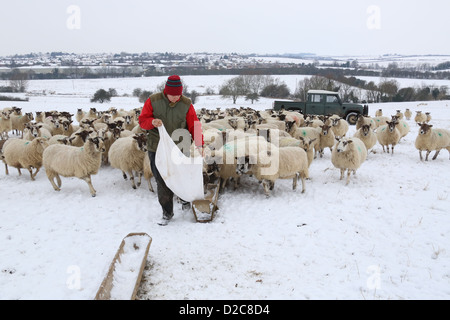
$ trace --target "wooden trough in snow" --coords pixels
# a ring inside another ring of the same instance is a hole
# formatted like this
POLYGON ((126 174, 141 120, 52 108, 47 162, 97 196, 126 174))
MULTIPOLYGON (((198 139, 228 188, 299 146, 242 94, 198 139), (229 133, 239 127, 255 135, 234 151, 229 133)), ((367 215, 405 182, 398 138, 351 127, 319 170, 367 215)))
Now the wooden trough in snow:
POLYGON ((110 265, 108 272, 104 278, 96 295, 94 300, 135 300, 137 292, 142 276, 152 239, 145 233, 129 233, 122 241, 119 248, 114 257, 110 265))

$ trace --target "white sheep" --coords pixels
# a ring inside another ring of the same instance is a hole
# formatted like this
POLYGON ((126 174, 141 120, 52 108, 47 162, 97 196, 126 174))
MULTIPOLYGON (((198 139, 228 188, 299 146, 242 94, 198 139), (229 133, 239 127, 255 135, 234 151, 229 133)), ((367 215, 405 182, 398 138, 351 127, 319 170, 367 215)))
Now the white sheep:
POLYGON ((315 158, 320 149, 321 128, 305 127, 299 127, 293 122, 287 122, 287 132, 291 134, 291 136, 297 139, 301 138, 299 137, 308 138, 312 140, 315 139, 313 145, 315 153, 315 158))
POLYGON ((10 113, 9 111, 2 111, 0 114, 0 138, 5 140, 8 139, 8 132, 12 130, 12 125, 10 113))
POLYGON ((374 147, 377 142, 377 137, 370 125, 365 124, 359 129, 355 132, 354 137, 355 137, 361 140, 365 145, 368 152, 374 147))
POLYGON ((269 150, 262 151, 258 154, 257 159, 250 159, 253 157, 246 157, 244 163, 238 163, 237 170, 241 175, 249 171, 251 171, 254 177, 262 183, 266 196, 270 197, 270 190, 273 190, 275 181, 279 179, 292 179, 293 183, 293 190, 296 190, 298 180, 301 179, 302 183, 302 193, 304 193, 306 189, 305 179, 309 176, 308 171, 309 166, 306 152, 302 148, 294 147, 290 147, 278 148, 272 145, 269 150))
POLYGON ((46 171, 48 178, 55 191, 60 191, 61 185, 60 175, 64 177, 76 177, 84 181, 88 184, 92 197, 96 197, 96 191, 92 185, 91 176, 97 174, 101 164, 101 155, 104 150, 103 142, 101 138, 97 137, 89 137, 86 141, 83 147, 76 147, 59 144, 52 145, 45 149, 43 156, 43 165, 46 171), (57 184, 55 184, 54 178, 56 178, 57 184))
POLYGON ((425 114, 420 111, 416 111, 416 115, 414 119, 415 122, 418 123, 426 122, 427 118, 425 114))
POLYGON ((46 139, 42 138, 37 138, 31 141, 20 139, 11 139, 7 141, 3 147, 3 152, 6 174, 9 175, 8 165, 17 168, 20 176, 21 174, 21 168, 27 169, 30 173, 31 180, 35 180, 37 174, 42 166, 43 160, 43 152, 49 145, 46 139), (33 167, 37 170, 33 174, 33 167))
POLYGON ((382 109, 377 109, 375 113, 375 117, 379 117, 383 115, 383 113, 382 109))
POLYGON ((329 148, 331 153, 335 142, 335 135, 333 131, 331 126, 325 125, 321 125, 320 128, 321 130, 320 135, 319 150, 320 158, 322 158, 324 153, 325 148, 329 148))
POLYGON ((426 112, 425 114, 427 118, 426 121, 428 124, 432 119, 430 112, 426 112))
POLYGON ((335 137, 339 137, 340 138, 345 137, 349 129, 349 125, 347 121, 345 119, 341 118, 334 117, 330 117, 330 118, 332 121, 332 129, 335 135, 335 137))
POLYGON ((267 151, 269 144, 263 136, 246 136, 242 138, 228 141, 222 140, 226 135, 222 136, 218 136, 214 144, 216 149, 211 152, 211 157, 205 157, 205 164, 207 165, 206 172, 213 173, 220 179, 220 192, 222 192, 229 181, 234 179, 234 189, 237 188, 240 182, 240 175, 236 171, 237 164, 243 162, 245 158, 252 156, 252 159, 255 159, 260 151, 267 151), (221 141, 225 142, 221 148, 221 141))
POLYGON ((29 113, 25 113, 25 115, 19 114, 20 115, 12 113, 11 117, 12 129, 15 130, 17 135, 20 133, 22 138, 23 138, 23 132, 27 123, 29 123, 34 120, 34 116, 31 112, 29 113))
POLYGON ((139 179, 137 186, 141 185, 142 177, 144 173, 144 158, 147 151, 147 138, 143 133, 129 137, 119 138, 112 144, 108 153, 108 158, 112 167, 121 170, 125 181, 127 178, 127 172, 129 175, 133 190, 137 188, 134 180, 135 174, 139 179))
POLYGON ((379 142, 381 146, 382 144, 383 152, 386 152, 385 147, 386 145, 387 149, 387 153, 389 153, 389 147, 391 144, 392 154, 393 156, 394 152, 394 148, 398 143, 401 137, 401 135, 399 131, 396 126, 396 122, 394 121, 387 121, 387 124, 378 128, 377 133, 376 132, 378 142, 379 142))
POLYGON ((367 157, 367 150, 364 144, 360 139, 354 137, 352 138, 343 138, 339 140, 332 152, 331 162, 336 168, 340 169, 340 181, 344 178, 345 172, 347 169, 347 178, 346 185, 349 185, 351 172, 355 174, 367 157))
POLYGON ((404 114, 400 111, 402 110, 396 110, 396 112, 395 116, 400 120, 402 120, 404 118, 404 114))
POLYGON ((52 135, 50 131, 46 128, 45 124, 41 123, 27 123, 25 126, 23 137, 24 140, 30 140, 30 141, 38 137, 42 137, 48 140, 52 137, 52 135))
POLYGON ((381 126, 385 125, 386 123, 386 121, 390 121, 391 119, 389 117, 383 116, 378 116, 373 118, 375 125, 376 126, 372 128, 374 129, 379 128, 381 126))
POLYGON ((427 151, 425 161, 428 161, 428 156, 433 150, 437 151, 433 157, 432 160, 436 159, 441 149, 446 149, 450 152, 450 130, 442 129, 432 129, 433 125, 430 125, 426 123, 419 123, 420 127, 418 135, 415 141, 415 147, 419 150, 420 160, 423 162, 422 151, 427 151))
POLYGON ((405 120, 401 120, 396 116, 392 116, 392 122, 393 120, 396 124, 396 126, 400 133, 400 139, 404 137, 410 132, 410 128, 408 124, 405 120))
POLYGON ((411 119, 412 115, 412 113, 410 109, 408 108, 407 107, 404 113, 405 119, 409 121, 411 119))
POLYGON ((375 128, 376 126, 375 120, 369 116, 364 116, 360 114, 359 113, 358 118, 356 125, 356 130, 360 129, 363 126, 361 125, 367 124, 372 126, 372 128, 375 128))

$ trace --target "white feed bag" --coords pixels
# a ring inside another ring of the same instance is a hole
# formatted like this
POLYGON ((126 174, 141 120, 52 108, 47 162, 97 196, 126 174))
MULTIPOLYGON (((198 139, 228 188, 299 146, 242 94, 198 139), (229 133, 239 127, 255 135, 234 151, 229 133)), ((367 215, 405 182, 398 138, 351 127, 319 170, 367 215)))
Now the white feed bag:
POLYGON ((167 132, 164 126, 158 127, 160 139, 156 152, 155 161, 156 166, 160 174, 167 186, 169 188, 180 198, 185 201, 191 202, 195 200, 204 200, 203 179, 203 161, 202 157, 193 157, 195 158, 186 157, 176 145, 167 132))

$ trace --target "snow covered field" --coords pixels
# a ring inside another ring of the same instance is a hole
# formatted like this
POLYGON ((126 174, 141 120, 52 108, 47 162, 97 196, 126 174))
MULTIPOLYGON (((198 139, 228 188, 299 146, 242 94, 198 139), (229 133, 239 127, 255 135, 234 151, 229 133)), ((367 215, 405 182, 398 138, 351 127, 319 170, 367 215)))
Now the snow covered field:
MULTIPOLYGON (((214 221, 207 224, 196 223, 192 212, 182 212, 180 204, 176 204, 174 220, 166 227, 156 225, 162 213, 156 195, 148 191, 146 182, 134 191, 129 181, 124 181, 121 172, 110 167, 102 167, 92 180, 98 197, 92 198, 85 182, 72 178, 62 178, 62 190, 55 193, 42 169, 33 183, 25 169, 21 177, 13 167, 8 177, 0 168, 0 299, 93 299, 123 238, 130 232, 145 232, 153 238, 141 287, 138 293, 139 299, 396 299, 450 299, 450 193, 449 154, 444 149, 436 161, 421 162, 414 143, 419 127, 411 120, 411 131, 396 148, 394 155, 383 153, 379 144, 348 185, 339 180, 339 171, 332 166, 328 149, 323 158, 312 161, 305 194, 292 191, 290 181, 277 181, 271 197, 266 199, 261 186, 253 178, 245 177, 239 190, 228 189, 219 198, 219 210, 214 221)), ((91 104, 89 99, 98 88, 115 88, 119 94, 131 93, 134 88, 154 88, 167 78, 159 78, 44 81, 31 81, 29 90, 35 92, 56 92, 45 96, 32 95, 29 102, 0 102, 0 109, 16 104, 25 112, 57 109, 75 112, 77 108, 105 110, 112 106, 128 109, 142 106, 135 97, 117 97, 109 104, 91 104)), ((371 104, 370 116, 381 107, 387 116, 406 108, 431 112, 434 127, 450 129, 450 101, 371 104)), ((191 91, 212 86, 216 91, 227 77, 186 77, 184 79, 191 91)), ((199 97, 196 108, 233 107, 232 103, 217 96, 199 97)), ((253 105, 241 98, 236 105, 264 110, 271 107, 271 99, 262 99, 253 105)), ((280 76, 292 88, 302 76, 280 76)), ((352 125, 349 134, 353 135, 356 128, 352 125)))

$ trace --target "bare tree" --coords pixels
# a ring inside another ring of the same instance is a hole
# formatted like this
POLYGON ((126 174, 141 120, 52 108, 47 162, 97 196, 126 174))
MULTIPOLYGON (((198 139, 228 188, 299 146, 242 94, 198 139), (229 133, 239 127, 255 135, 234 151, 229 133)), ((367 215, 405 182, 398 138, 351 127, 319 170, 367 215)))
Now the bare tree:
POLYGON ((12 73, 10 79, 9 84, 10 82, 10 86, 13 90, 13 92, 25 92, 28 87, 28 77, 29 77, 27 73, 21 73, 19 70, 15 69, 12 73))

